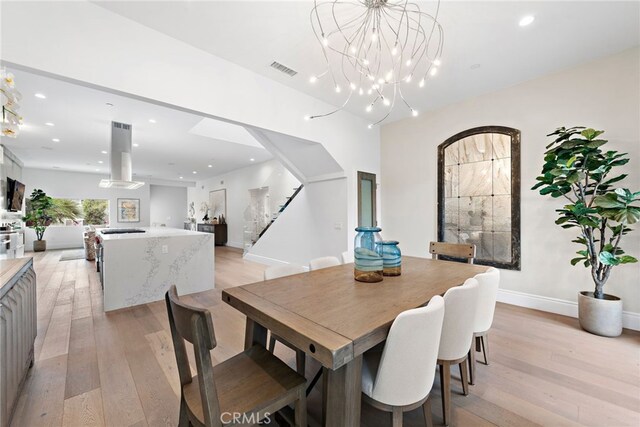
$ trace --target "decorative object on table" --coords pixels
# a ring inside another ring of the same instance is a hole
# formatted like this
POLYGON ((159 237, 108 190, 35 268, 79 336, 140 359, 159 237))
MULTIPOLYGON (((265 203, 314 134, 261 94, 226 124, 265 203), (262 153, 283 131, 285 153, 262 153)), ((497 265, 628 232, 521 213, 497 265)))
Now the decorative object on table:
POLYGON ((189 219, 193 222, 195 222, 195 202, 192 201, 189 205, 188 211, 188 215, 189 219))
POLYGON ((214 217, 211 221, 211 223, 215 225, 219 224, 219 222, 218 218, 216 218, 214 217))
POLYGON ((550 195, 554 198, 562 197, 569 202, 561 209, 555 209, 559 216, 555 223, 565 228, 579 228, 580 234, 573 242, 584 246, 571 261, 572 266, 581 263, 590 269, 595 286, 594 292, 583 291, 578 294, 579 321, 583 329, 595 334, 605 336, 619 336, 622 330, 622 301, 618 297, 604 293, 603 288, 609 277, 614 266, 637 262, 636 258, 625 254, 620 245, 621 237, 632 230, 626 226, 640 221, 640 192, 633 192, 625 188, 613 188, 613 184, 622 181, 628 174, 610 176, 614 169, 629 162, 626 154, 611 150, 603 151, 601 147, 608 141, 597 137, 605 132, 583 127, 560 128, 548 135, 557 137, 546 149, 542 174, 536 178, 539 182, 531 189, 539 189, 541 195, 550 195))
POLYGON ((310 119, 329 116, 345 108, 352 98, 364 99, 363 108, 376 115, 369 128, 379 124, 387 118, 395 106, 408 110, 415 117, 419 112, 413 109, 403 95, 403 90, 412 86, 424 87, 426 79, 437 74, 443 47, 444 36, 442 27, 437 20, 440 2, 436 4, 434 16, 422 11, 417 3, 395 0, 347 0, 343 1, 325 0, 315 2, 311 14, 312 29, 320 45, 326 64, 324 71, 310 77, 311 84, 322 79, 330 80, 325 84, 337 93, 344 91, 346 100, 337 108, 329 112, 304 117, 310 119))
POLYGON ((226 224, 226 219, 224 215, 225 214, 220 214, 219 221, 220 224, 226 224))
POLYGON ((36 234, 36 239, 33 243, 33 250, 36 252, 46 251, 46 240, 43 240, 44 233, 52 221, 51 211, 53 207, 53 199, 40 189, 35 189, 30 196, 27 202, 26 213, 23 219, 27 227, 33 228, 36 234))
POLYGON ((381 240, 379 233, 381 229, 377 227, 358 227, 354 230, 357 232, 354 243, 354 276, 357 281, 373 283, 383 281, 383 259, 377 251, 377 245, 381 240))
POLYGON ((124 223, 131 223, 140 222, 140 199, 125 199, 117 198, 117 222, 124 223))
POLYGON ((397 241, 382 241, 377 243, 377 252, 382 257, 383 263, 383 276, 397 276, 401 275, 401 252, 398 246, 399 242, 397 241))
POLYGON ((222 190, 209 191, 209 205, 213 217, 219 217, 221 214, 226 216, 226 189, 220 189, 222 190))
POLYGON ((14 75, 3 68, 0 71, 0 102, 2 106, 1 129, 2 136, 16 138, 19 133, 22 122, 22 118, 19 114, 20 107, 19 102, 21 101, 22 95, 15 87, 14 75))

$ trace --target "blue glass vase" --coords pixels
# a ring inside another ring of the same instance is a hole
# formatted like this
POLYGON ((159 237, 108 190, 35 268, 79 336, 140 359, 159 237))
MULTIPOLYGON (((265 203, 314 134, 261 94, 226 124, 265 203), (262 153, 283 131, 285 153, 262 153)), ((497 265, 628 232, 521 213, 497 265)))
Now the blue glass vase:
POLYGON ((397 276, 401 275, 401 252, 398 246, 399 242, 397 241, 382 241, 377 243, 377 251, 383 260, 383 276, 397 276))
POLYGON ((377 227, 359 227, 354 230, 357 232, 354 243, 354 276, 357 281, 373 283, 383 281, 383 261, 382 257, 377 250, 377 243, 382 242, 379 233, 381 229, 377 227))

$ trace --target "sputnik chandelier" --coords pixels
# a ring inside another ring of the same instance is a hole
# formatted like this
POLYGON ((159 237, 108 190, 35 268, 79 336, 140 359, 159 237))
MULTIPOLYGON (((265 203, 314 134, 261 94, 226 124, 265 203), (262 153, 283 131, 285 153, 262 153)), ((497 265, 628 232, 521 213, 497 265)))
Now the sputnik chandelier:
POLYGON ((438 0, 434 16, 420 10, 418 4, 403 0, 328 0, 315 2, 310 16, 312 28, 320 44, 327 68, 321 73, 310 77, 310 83, 323 79, 330 79, 336 93, 345 93, 344 103, 335 110, 322 114, 306 116, 307 120, 328 116, 342 110, 351 102, 361 102, 364 110, 372 114, 373 119, 369 128, 383 122, 397 104, 407 109, 416 117, 419 112, 412 108, 403 95, 403 89, 414 85, 423 88, 428 77, 437 75, 444 39, 443 29, 437 20, 440 3, 438 0))

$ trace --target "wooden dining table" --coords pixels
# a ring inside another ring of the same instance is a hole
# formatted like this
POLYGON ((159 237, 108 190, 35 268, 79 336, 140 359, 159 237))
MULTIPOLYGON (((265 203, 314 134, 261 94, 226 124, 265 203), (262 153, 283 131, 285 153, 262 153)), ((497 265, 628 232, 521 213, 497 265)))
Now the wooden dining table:
POLYGON ((485 271, 487 267, 483 266, 404 256, 402 260, 402 275, 394 277, 386 277, 379 283, 366 283, 355 281, 353 263, 226 289, 222 293, 223 300, 246 315, 245 348, 258 344, 266 347, 267 329, 323 364, 323 418, 325 426, 360 426, 362 354, 385 340, 392 323, 401 312, 424 305, 435 295, 442 295, 450 288, 460 285, 467 279, 485 271))

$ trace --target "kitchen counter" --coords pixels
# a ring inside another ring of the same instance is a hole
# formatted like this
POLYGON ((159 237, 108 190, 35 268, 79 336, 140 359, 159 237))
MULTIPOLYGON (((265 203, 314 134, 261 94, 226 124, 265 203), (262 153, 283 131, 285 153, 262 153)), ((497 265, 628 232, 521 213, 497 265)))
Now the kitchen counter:
POLYGON ((102 247, 101 271, 104 294, 104 310, 108 311, 147 303, 164 299, 164 295, 171 285, 175 284, 180 295, 214 289, 214 235, 206 233, 162 227, 143 228, 146 233, 112 234, 101 234, 99 229, 97 235, 102 247))

